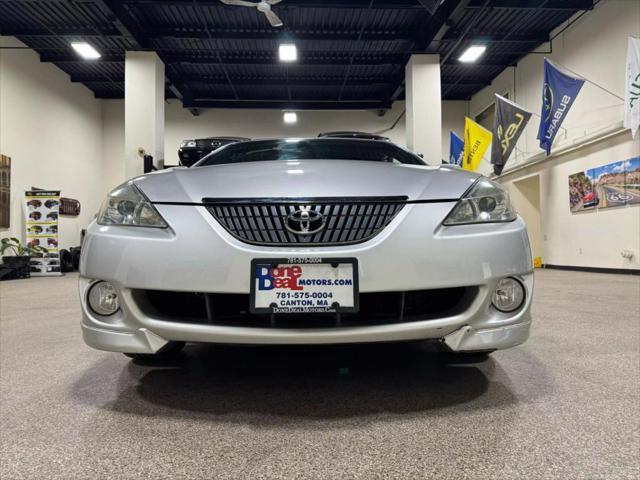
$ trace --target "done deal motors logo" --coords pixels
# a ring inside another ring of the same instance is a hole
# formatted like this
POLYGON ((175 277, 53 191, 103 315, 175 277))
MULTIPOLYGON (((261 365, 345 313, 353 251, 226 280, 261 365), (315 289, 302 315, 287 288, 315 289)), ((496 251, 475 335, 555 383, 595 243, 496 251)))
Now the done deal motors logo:
POLYGON ((296 291, 303 291, 305 286, 319 287, 353 286, 353 279, 311 278, 301 278, 303 273, 302 266, 298 265, 284 266, 274 266, 267 264, 258 264, 256 267, 256 278, 258 282, 258 290, 263 291, 276 289, 280 289, 296 291))
POLYGON ((297 265, 295 266, 274 266, 263 264, 257 264, 256 277, 258 281, 258 290, 271 290, 275 288, 292 290, 297 291, 303 290, 303 286, 298 282, 302 273, 302 267, 297 265))

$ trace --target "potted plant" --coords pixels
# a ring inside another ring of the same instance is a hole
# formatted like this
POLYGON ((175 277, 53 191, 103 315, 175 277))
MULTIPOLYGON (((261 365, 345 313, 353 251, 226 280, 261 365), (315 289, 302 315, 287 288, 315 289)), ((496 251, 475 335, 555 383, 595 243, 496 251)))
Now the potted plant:
POLYGON ((20 240, 14 237, 9 237, 0 239, 0 255, 2 255, 2 261, 4 265, 14 270, 16 278, 26 278, 30 277, 30 261, 32 255, 41 255, 47 253, 47 249, 38 245, 23 245, 20 240), (6 256, 4 255, 7 250, 12 252, 13 256, 6 256))

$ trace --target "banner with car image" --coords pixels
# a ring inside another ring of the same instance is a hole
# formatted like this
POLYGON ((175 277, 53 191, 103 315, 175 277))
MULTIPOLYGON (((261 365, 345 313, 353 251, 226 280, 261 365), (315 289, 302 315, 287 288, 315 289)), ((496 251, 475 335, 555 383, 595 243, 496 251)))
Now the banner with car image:
POLYGON ((31 256, 31 276, 50 276, 61 275, 58 245, 58 223, 60 199, 60 191, 33 190, 25 192, 26 234, 26 241, 29 246, 39 246, 46 249, 46 253, 38 253, 31 256))
POLYGON ((569 180, 569 192, 570 208, 573 213, 596 208, 600 209, 627 205, 640 204, 640 156, 613 162, 570 175, 569 180))

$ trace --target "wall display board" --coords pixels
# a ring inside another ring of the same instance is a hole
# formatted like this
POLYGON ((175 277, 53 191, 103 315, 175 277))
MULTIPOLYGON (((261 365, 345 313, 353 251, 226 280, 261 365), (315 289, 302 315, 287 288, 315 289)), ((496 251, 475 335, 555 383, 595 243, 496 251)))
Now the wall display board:
POLYGON ((0 154, 0 228, 10 228, 10 195, 11 173, 11 158, 0 154))
POLYGON ((578 212, 586 210, 607 208, 635 204, 640 204, 640 156, 625 160, 613 162, 608 164, 569 175, 569 204, 571 212, 578 212))
POLYGON ((31 262, 31 276, 44 276, 61 275, 58 245, 58 224, 60 197, 60 191, 33 190, 25 192, 26 221, 25 221, 27 246, 39 246, 47 249, 47 253, 40 253, 32 255, 31 262))

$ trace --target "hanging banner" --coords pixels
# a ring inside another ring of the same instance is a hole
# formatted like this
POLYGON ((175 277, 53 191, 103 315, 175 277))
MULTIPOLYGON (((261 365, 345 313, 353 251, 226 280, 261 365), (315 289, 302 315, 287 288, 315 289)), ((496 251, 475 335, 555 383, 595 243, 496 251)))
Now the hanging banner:
POLYGON ((480 162, 484 156, 485 152, 492 142, 492 136, 491 132, 469 118, 465 116, 464 146, 463 161, 462 168, 465 170, 476 171, 480 162))
POLYGON ((632 138, 634 138, 640 125, 640 39, 628 37, 627 63, 626 67, 625 86, 625 102, 624 127, 630 129, 632 134, 632 138))
POLYGON ((31 258, 31 276, 48 276, 61 275, 58 245, 58 224, 60 197, 60 191, 33 190, 25 192, 26 232, 26 241, 28 246, 39 246, 46 249, 46 253, 33 254, 31 258))
POLYGON ((542 102, 541 119, 537 136, 540 147, 544 149, 549 156, 551 147, 555 137, 585 81, 584 79, 573 77, 560 71, 552 62, 545 58, 544 63, 544 75, 542 97, 542 102))
POLYGON ((494 167, 494 174, 500 175, 519 138, 527 124, 532 114, 521 108, 521 107, 499 95, 495 94, 496 99, 495 104, 495 113, 493 133, 493 140, 491 154, 491 162, 494 167))
POLYGON ((461 166, 464 148, 464 143, 463 139, 458 136, 454 131, 450 131, 450 147, 449 164, 461 166))

